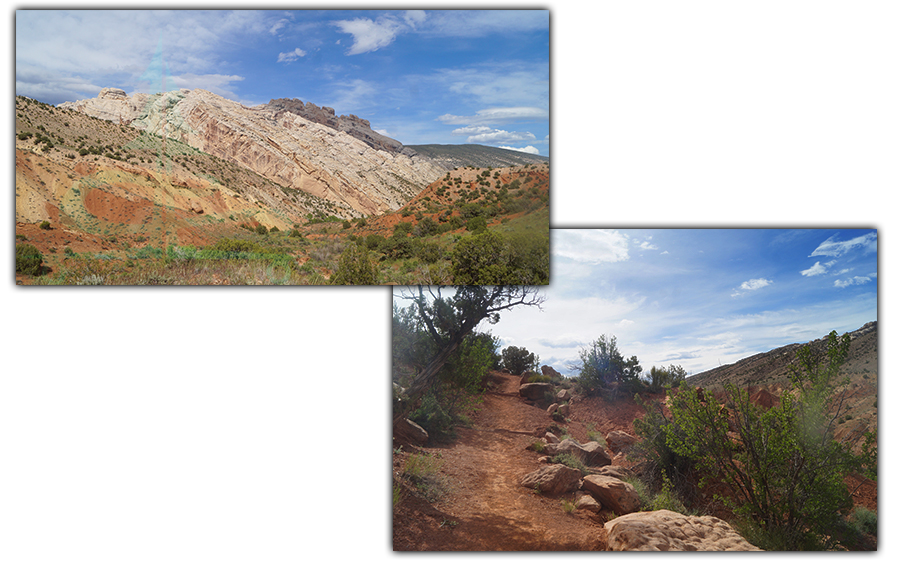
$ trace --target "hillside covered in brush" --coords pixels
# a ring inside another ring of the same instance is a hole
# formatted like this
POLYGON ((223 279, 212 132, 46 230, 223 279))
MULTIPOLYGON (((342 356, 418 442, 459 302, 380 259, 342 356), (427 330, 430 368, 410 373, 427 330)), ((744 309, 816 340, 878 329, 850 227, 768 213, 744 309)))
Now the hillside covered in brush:
POLYGON ((56 107, 23 97, 16 98, 16 243, 29 245, 42 256, 41 277, 17 271, 18 283, 189 284, 395 284, 490 280, 512 283, 547 283, 549 279, 549 164, 491 168, 464 167, 451 170, 390 139, 371 132, 366 121, 354 116, 334 116, 331 110, 295 100, 277 100, 256 108, 245 108, 203 91, 179 91, 140 100, 106 88, 99 98, 56 107), (344 266, 353 275, 334 275, 340 268, 344 266))

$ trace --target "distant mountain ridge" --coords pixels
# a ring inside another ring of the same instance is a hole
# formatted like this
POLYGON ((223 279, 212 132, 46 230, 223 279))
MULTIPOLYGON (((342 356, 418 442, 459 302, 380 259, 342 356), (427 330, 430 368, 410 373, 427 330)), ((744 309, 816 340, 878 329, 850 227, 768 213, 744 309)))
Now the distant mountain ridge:
MULTIPOLYGON (((748 357, 734 363, 717 367, 689 377, 685 380, 691 385, 707 387, 729 383, 741 386, 758 385, 784 385, 788 381, 789 367, 795 356, 798 349, 807 344, 814 349, 824 349, 826 335, 821 338, 807 343, 794 343, 748 357)), ((844 365, 843 372, 849 372, 868 362, 872 370, 877 370, 877 321, 871 321, 860 328, 849 333, 851 338, 850 356, 844 365)))
POLYGON ((459 167, 472 166, 478 168, 495 168, 516 166, 530 164, 538 164, 549 163, 549 157, 512 150, 473 144, 452 145, 432 144, 424 145, 407 145, 406 148, 414 150, 417 154, 429 158, 448 170, 459 167))

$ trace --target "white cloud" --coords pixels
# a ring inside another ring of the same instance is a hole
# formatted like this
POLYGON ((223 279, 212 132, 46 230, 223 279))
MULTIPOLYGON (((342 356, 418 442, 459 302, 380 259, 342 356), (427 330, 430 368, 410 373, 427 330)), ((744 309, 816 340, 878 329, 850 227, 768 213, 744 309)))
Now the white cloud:
POLYGON ((529 145, 529 146, 518 148, 520 147, 504 146, 500 146, 497 148, 502 148, 504 149, 517 151, 535 155, 539 154, 539 149, 529 145))
POLYGON ((490 144, 516 142, 534 140, 535 136, 529 132, 510 132, 502 130, 492 130, 494 131, 485 132, 467 137, 466 141, 469 143, 485 143, 490 144))
MULTIPOLYGON (((743 282, 738 289, 745 291, 754 291, 767 286, 773 283, 772 281, 764 278, 756 278, 743 282)), ((736 290, 732 293, 732 297, 739 296, 744 293, 736 290)))
POLYGON ((840 288, 845 288, 849 286, 856 285, 862 285, 871 282, 872 278, 868 276, 853 276, 855 277, 844 280, 835 280, 834 286, 840 288))
POLYGON ((866 234, 847 241, 836 241, 834 240, 837 235, 830 237, 819 245, 809 256, 832 256, 836 257, 855 250, 860 250, 864 253, 877 252, 877 235, 873 233, 866 234))
POLYGON ((763 278, 755 278, 742 283, 740 287, 745 290, 756 290, 770 285, 773 281, 763 278))
POLYGON ((581 262, 596 264, 607 262, 616 262, 628 260, 628 236, 615 231, 595 230, 561 230, 554 231, 551 247, 552 254, 581 262))
POLYGON ((813 266, 806 270, 800 271, 801 275, 809 277, 819 275, 826 273, 829 268, 837 262, 835 261, 829 261, 822 265, 818 260, 813 266))
POLYGON ((474 116, 460 116, 449 114, 445 114, 437 118, 439 121, 450 124, 485 125, 488 124, 496 124, 513 121, 529 119, 549 119, 549 114, 546 110, 535 107, 510 107, 506 108, 491 108, 482 110, 478 110, 474 116))
POLYGON ((353 44, 346 54, 355 55, 375 51, 390 45, 400 33, 409 27, 391 16, 382 16, 375 20, 364 18, 358 18, 351 20, 344 20, 333 22, 342 32, 353 35, 353 44))
POLYGON ((279 53, 277 60, 278 63, 287 62, 291 62, 297 59, 306 55, 306 52, 300 49, 301 48, 297 48, 292 51, 284 53, 279 53))

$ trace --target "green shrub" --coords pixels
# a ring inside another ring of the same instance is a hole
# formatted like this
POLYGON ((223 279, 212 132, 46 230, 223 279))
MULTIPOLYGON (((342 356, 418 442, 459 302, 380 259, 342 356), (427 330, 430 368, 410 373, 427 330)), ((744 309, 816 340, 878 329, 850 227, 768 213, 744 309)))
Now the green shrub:
POLYGON ((369 252, 366 246, 353 243, 347 246, 340 258, 338 266, 330 280, 330 285, 378 285, 378 267, 369 257, 369 252))
POLYGON ((51 225, 49 221, 45 220, 40 223, 39 228, 43 230, 49 230, 51 229, 51 225))
POLYGON ((695 461, 705 480, 714 479, 725 482, 735 491, 735 499, 728 499, 737 513, 762 529, 769 545, 784 550, 831 548, 845 540, 836 531, 846 525, 841 515, 853 506, 843 478, 852 471, 872 476, 877 464, 874 433, 867 433, 850 441, 837 441, 834 435, 834 423, 842 414, 841 406, 834 412, 831 408, 831 399, 837 385, 836 377, 849 352, 850 339, 847 333, 839 339, 834 331, 828 335, 824 353, 819 355, 808 346, 801 347, 791 368, 792 393, 784 393, 778 406, 765 410, 750 401, 748 391, 732 385, 726 386, 726 409, 722 408, 708 391, 703 400, 684 382, 668 403, 673 419, 665 428, 667 442, 674 451, 695 461), (861 445, 862 454, 853 453, 852 447, 861 445))
POLYGON ((503 349, 501 353, 503 367, 508 370, 513 374, 522 374, 527 370, 535 368, 539 361, 535 354, 522 347, 510 346, 503 349))
POLYGON ((255 228, 255 232, 260 235, 266 235, 268 232, 268 230, 264 225, 260 224, 255 228))
POLYGON ((28 275, 37 276, 42 275, 42 265, 43 257, 41 253, 34 245, 27 244, 17 244, 16 249, 15 262, 16 272, 28 275))

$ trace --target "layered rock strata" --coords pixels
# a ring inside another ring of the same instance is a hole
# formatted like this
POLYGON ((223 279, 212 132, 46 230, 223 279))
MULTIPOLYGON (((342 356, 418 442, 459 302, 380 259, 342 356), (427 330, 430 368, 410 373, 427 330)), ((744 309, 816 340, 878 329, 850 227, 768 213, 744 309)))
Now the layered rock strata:
POLYGON ((182 141, 198 149, 243 166, 289 189, 300 190, 336 203, 339 208, 351 208, 356 215, 367 215, 396 210, 446 171, 431 161, 403 148, 400 143, 371 131, 368 122, 355 116, 334 118, 333 110, 294 100, 277 101, 251 108, 201 89, 189 90, 182 89, 154 95, 136 94, 130 98, 121 90, 107 87, 95 99, 64 103, 60 106, 77 110, 104 119, 130 124, 139 129, 182 141))

